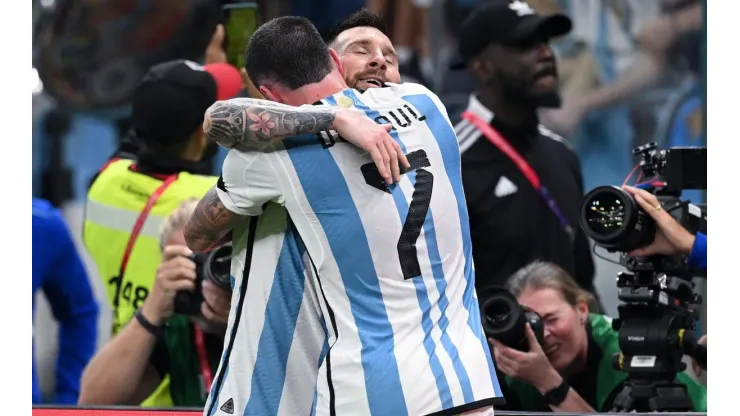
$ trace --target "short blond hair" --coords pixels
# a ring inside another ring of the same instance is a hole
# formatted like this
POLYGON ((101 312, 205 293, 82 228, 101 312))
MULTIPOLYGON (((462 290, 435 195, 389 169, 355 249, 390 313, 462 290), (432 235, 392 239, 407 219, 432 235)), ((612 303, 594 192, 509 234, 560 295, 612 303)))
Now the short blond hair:
POLYGON ((160 250, 163 251, 168 241, 175 232, 183 229, 187 221, 194 212, 199 200, 195 198, 189 198, 181 203, 165 220, 160 232, 160 250))

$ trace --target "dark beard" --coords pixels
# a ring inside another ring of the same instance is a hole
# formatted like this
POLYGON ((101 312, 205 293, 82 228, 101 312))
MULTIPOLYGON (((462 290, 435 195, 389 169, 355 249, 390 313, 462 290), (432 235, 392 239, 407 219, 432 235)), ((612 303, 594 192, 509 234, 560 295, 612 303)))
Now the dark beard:
POLYGON ((537 108, 560 108, 562 104, 562 99, 558 90, 544 93, 536 93, 532 91, 533 87, 533 82, 528 82, 517 76, 509 76, 498 73, 498 81, 499 85, 497 89, 502 92, 507 101, 511 101, 520 103, 537 108))
POLYGON ((562 98, 559 92, 553 90, 553 92, 542 94, 532 94, 531 100, 537 108, 560 108, 562 104, 562 98))

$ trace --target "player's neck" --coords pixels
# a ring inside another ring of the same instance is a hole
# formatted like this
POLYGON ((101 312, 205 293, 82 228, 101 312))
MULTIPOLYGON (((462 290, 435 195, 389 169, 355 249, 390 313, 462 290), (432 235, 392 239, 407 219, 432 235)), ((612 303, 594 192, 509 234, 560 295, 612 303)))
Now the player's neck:
POLYGON ((336 94, 344 89, 348 88, 346 83, 338 71, 333 71, 319 82, 307 85, 292 91, 286 95, 285 104, 296 106, 313 103, 332 95, 336 94))
POLYGON ((481 89, 476 92, 476 96, 481 103, 494 114, 497 120, 513 127, 529 124, 534 120, 537 120, 537 115, 536 108, 530 104, 515 100, 507 99, 504 95, 488 89, 481 89))

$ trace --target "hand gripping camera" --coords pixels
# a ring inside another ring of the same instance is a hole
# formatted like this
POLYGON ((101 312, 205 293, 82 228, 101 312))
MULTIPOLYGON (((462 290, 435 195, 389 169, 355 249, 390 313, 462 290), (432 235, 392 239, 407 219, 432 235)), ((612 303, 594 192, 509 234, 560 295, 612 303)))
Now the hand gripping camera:
POLYGON ((487 338, 492 338, 509 347, 525 352, 531 350, 526 334, 526 324, 529 323, 540 345, 544 343, 544 327, 541 317, 534 311, 519 304, 516 298, 507 290, 500 288, 495 288, 480 307, 483 318, 482 323, 484 332, 487 338))
POLYGON ((187 291, 177 292, 174 303, 174 309, 175 313, 185 315, 196 315, 200 313, 202 303, 203 303, 202 285, 204 281, 210 281, 220 288, 227 292, 231 291, 231 282, 230 271, 232 252, 232 247, 231 243, 227 243, 211 251, 204 253, 197 253, 193 255, 191 259, 196 263, 196 269, 195 290, 191 292, 187 291))

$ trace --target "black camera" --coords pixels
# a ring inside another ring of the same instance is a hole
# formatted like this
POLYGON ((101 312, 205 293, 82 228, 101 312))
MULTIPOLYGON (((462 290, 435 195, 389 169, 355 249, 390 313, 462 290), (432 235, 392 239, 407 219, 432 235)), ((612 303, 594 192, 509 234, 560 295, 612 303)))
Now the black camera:
MULTIPOLYGON (((640 169, 645 177, 651 178, 639 185, 657 196, 663 210, 667 212, 683 227, 693 234, 700 232, 706 233, 706 209, 687 201, 680 201, 681 189, 706 189, 706 148, 672 148, 659 151, 655 143, 649 143, 633 150, 634 155, 641 155, 640 169)), ((617 186, 602 186, 594 189, 586 195, 581 205, 579 220, 584 231, 595 243, 611 252, 627 252, 651 244, 655 237, 657 226, 651 216, 643 211, 631 194, 617 186)), ((646 259, 634 258, 624 255, 620 257, 621 264, 631 270, 646 270, 659 272, 688 279, 705 272, 689 269, 686 265, 686 255, 668 256, 655 256, 646 259)))
POLYGON ((483 329, 487 338, 492 338, 509 347, 525 352, 530 350, 529 344, 526 333, 526 324, 529 323, 540 345, 544 343, 544 328, 541 317, 535 312, 528 308, 521 306, 513 295, 503 288, 493 289, 481 307, 483 329))
POLYGON ((189 315, 196 315, 200 313, 201 307, 203 301, 202 288, 203 281, 210 281, 220 288, 227 292, 231 291, 231 283, 230 270, 232 254, 232 247, 231 243, 227 243, 211 251, 204 253, 196 253, 191 258, 196 264, 196 269, 195 290, 191 292, 189 291, 182 291, 177 293, 174 301, 174 311, 176 314, 189 315))
MULTIPOLYGON (((650 215, 642 210, 631 194, 616 186, 603 186, 593 190, 586 195, 581 205, 579 221, 584 231, 595 243, 611 252, 620 252, 620 263, 628 270, 617 275, 618 299, 623 302, 618 306, 619 318, 612 321, 612 328, 619 333, 619 344, 621 352, 613 357, 614 368, 628 373, 628 382, 615 400, 614 412, 647 411, 663 411, 684 412, 693 410, 693 405, 685 386, 676 382, 676 374, 685 370, 686 365, 681 361, 685 353, 702 362, 706 360, 706 349, 696 343, 695 324, 698 319, 697 310, 703 299, 694 292, 693 277, 706 274, 687 265, 687 255, 634 257, 626 253, 651 244, 656 236, 657 225, 650 215)), ((654 142, 633 149, 634 154, 641 157, 639 168, 646 180, 636 185, 656 196, 662 208, 683 227, 693 234, 700 232, 706 233, 706 209, 679 199, 683 189, 706 189, 707 148, 671 148, 660 151, 654 142)))

